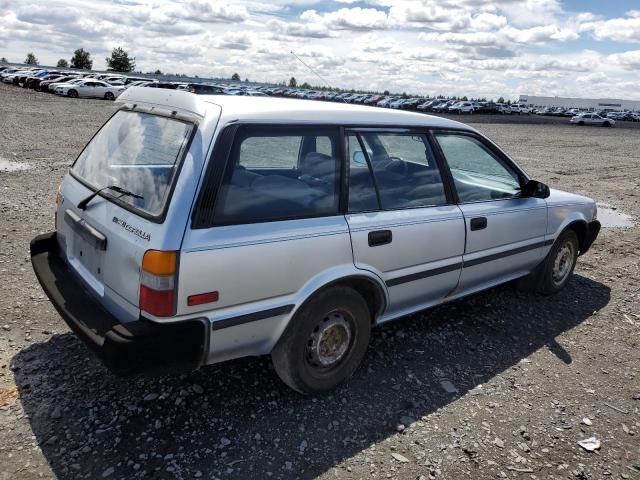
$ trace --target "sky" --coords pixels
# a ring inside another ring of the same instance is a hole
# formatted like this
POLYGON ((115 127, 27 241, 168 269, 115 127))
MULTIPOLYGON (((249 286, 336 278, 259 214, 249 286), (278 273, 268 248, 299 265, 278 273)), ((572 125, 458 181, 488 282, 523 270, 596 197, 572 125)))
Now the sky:
POLYGON ((477 98, 516 98, 521 94, 537 95, 640 99, 640 0, 301 0, 243 0, 232 2, 209 0, 0 0, 0 55, 11 61, 22 62, 28 52, 33 52, 42 64, 55 64, 59 58, 70 59, 74 49, 82 47, 93 55, 95 69, 106 69, 105 60, 113 47, 120 46, 136 57, 137 70, 170 72, 212 77, 229 77, 236 72, 243 78, 264 82, 283 82, 293 76, 301 83, 322 84, 321 80, 293 57, 291 50, 324 77, 331 86, 426 95, 465 95, 477 98))

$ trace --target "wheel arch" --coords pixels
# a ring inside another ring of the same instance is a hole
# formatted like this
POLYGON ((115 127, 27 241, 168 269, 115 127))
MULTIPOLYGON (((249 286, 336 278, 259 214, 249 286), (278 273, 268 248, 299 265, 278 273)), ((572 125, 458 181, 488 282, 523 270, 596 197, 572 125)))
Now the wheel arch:
POLYGON ((290 316, 291 319, 299 309, 311 298, 318 293, 328 288, 338 285, 345 285, 351 287, 364 298, 371 312, 372 322, 384 312, 389 303, 389 299, 388 292, 383 280, 374 272, 367 270, 356 269, 353 265, 341 265, 330 269, 319 274, 310 279, 303 287, 299 289, 296 295, 295 307, 290 316))
POLYGON ((311 294, 305 301, 322 290, 338 285, 344 285, 350 287, 363 297, 369 308, 371 313, 371 323, 374 324, 376 319, 381 316, 387 306, 388 302, 386 293, 382 286, 375 280, 369 276, 356 274, 345 277, 338 278, 326 284, 311 294))
POLYGON ((555 237, 554 242, 565 232, 568 230, 573 230, 576 234, 578 238, 579 246, 579 255, 586 251, 587 242, 588 238, 588 226, 586 220, 582 219, 574 219, 566 224, 559 232, 555 237))

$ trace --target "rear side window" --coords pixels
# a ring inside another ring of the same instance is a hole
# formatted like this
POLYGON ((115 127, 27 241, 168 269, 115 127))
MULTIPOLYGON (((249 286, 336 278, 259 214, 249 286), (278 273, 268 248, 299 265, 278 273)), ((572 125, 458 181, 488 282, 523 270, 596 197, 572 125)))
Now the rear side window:
POLYGON ((111 196, 148 215, 159 216, 164 209, 177 173, 180 161, 186 149, 193 128, 193 124, 170 118, 138 112, 119 111, 108 121, 85 148, 71 169, 71 173, 95 189, 99 189, 114 185, 134 193, 142 198, 119 195, 112 191, 104 190, 105 195, 111 196))
POLYGON ((351 212, 370 210, 378 201, 376 197, 376 188, 381 210, 388 210, 417 207, 440 206, 447 203, 443 182, 431 148, 425 134, 401 134, 381 132, 364 132, 349 137, 350 173, 349 208, 351 212))
POLYGON ((317 127, 309 128, 256 127, 246 126, 239 130, 234 141, 215 204, 214 224, 221 225, 262 222, 334 215, 338 214, 339 196, 339 154, 338 129, 317 127))

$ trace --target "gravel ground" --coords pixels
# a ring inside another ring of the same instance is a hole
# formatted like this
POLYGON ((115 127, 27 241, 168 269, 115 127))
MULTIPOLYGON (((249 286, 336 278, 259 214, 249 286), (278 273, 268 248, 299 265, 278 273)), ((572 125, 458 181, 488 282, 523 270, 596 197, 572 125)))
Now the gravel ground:
MULTIPOLYGON (((0 479, 65 478, 247 478, 564 479, 640 478, 640 269, 637 228, 604 229, 591 251, 580 259, 575 277, 560 295, 548 297, 519 293, 508 285, 377 328, 362 367, 348 384, 327 397, 303 398, 281 385, 267 358, 250 358, 209 367, 187 375, 124 381, 111 376, 69 331, 41 291, 30 266, 27 243, 35 235, 53 229, 54 191, 69 165, 100 124, 112 113, 114 104, 103 101, 65 99, 0 84, 0 479), (577 442, 594 436, 602 443, 599 451, 587 452, 577 442)), ((640 133, 633 129, 580 128, 557 122, 525 122, 476 116, 466 119, 499 143, 537 179, 562 189, 584 193, 640 219, 640 133)))

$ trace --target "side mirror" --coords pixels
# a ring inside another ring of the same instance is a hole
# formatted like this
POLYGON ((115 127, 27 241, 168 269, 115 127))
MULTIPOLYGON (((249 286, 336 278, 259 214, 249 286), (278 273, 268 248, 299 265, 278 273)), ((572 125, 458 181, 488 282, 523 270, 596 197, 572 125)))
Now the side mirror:
POLYGON ((366 158, 363 152, 361 151, 355 151, 353 154, 353 162, 360 165, 366 165, 366 158))
POLYGON ((544 199, 550 197, 550 191, 549 187, 545 184, 541 182, 534 180, 529 180, 525 185, 523 189, 523 196, 528 197, 539 198, 544 199))

